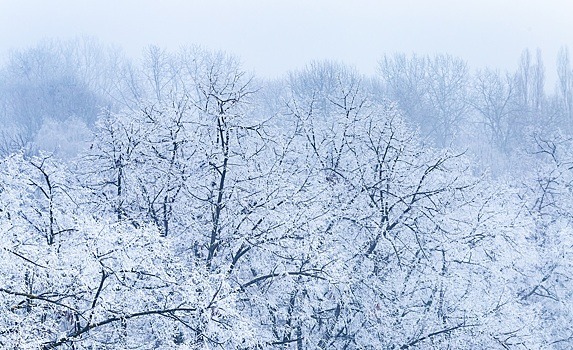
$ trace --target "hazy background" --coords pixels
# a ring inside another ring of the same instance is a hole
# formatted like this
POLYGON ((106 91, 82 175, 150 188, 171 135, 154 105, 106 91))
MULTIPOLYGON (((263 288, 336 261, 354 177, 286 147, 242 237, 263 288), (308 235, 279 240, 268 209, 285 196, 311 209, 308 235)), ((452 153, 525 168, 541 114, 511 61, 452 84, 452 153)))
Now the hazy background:
POLYGON ((570 20, 573 12, 573 2, 566 0, 489 0, 471 1, 449 0, 344 1, 340 0, 243 0, 239 1, 219 0, 202 1, 166 0, 159 1, 147 0, 0 0, 0 56, 10 49, 31 46, 46 37, 70 38, 80 35, 94 36, 105 42, 114 43, 124 48, 129 55, 138 56, 145 45, 154 44, 168 48, 191 44, 200 44, 212 49, 222 49, 241 57, 246 67, 263 76, 275 77, 291 69, 300 67, 314 59, 333 59, 356 65, 364 73, 374 73, 377 62, 383 53, 399 52, 425 54, 447 52, 465 59, 473 67, 489 66, 507 70, 515 67, 521 51, 525 48, 542 50, 551 88, 555 79, 554 64, 559 46, 573 47, 573 25, 570 20))

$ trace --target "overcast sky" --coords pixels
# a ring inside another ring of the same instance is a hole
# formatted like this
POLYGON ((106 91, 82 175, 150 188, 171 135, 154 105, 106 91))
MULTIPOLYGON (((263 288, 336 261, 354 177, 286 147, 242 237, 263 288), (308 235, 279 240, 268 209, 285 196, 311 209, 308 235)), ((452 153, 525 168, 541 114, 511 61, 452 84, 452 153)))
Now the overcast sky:
POLYGON ((246 68, 254 70, 261 76, 277 76, 289 70, 300 67, 314 59, 333 59, 356 65, 364 73, 374 73, 378 61, 383 53, 405 52, 431 53, 447 52, 466 59, 472 67, 490 66, 505 69, 513 69, 523 48, 541 49, 551 78, 557 51, 562 45, 573 49, 573 1, 569 0, 333 0, 114 0, 0 0, 0 55, 12 47, 28 47, 47 37, 71 38, 80 35, 94 36, 105 42, 121 45, 129 55, 137 55, 145 45, 154 44, 174 49, 182 45, 199 44, 211 49, 222 49, 240 57, 246 68))

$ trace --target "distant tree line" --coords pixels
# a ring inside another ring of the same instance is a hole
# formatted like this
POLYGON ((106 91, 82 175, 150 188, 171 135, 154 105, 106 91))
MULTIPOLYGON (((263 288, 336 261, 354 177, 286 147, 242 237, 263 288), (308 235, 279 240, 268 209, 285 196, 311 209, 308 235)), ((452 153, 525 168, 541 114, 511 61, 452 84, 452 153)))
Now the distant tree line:
POLYGON ((571 69, 566 48, 559 54, 559 85, 552 96, 543 89, 544 73, 540 54, 523 53, 517 73, 502 73, 491 69, 471 73, 463 60, 450 56, 385 56, 380 62, 380 77, 365 77, 348 65, 332 62, 315 62, 276 81, 261 80, 244 70, 236 57, 193 46, 173 52, 149 46, 139 61, 132 61, 90 38, 68 42, 48 41, 32 49, 12 52, 2 71, 3 154, 0 163, 0 345, 4 349, 447 349, 568 349, 573 343, 572 206, 571 69), (495 177, 482 170, 485 163, 494 166, 495 177), (519 160, 502 168, 501 163, 519 155, 519 160))

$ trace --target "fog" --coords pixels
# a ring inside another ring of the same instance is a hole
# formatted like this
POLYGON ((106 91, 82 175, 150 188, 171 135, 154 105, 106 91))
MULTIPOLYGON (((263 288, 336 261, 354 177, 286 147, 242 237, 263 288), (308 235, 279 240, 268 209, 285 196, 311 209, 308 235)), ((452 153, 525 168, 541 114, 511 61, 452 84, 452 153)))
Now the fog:
MULTIPOLYGON (((0 52, 5 52, 11 48, 29 46, 46 37, 68 38, 80 35, 96 36, 105 42, 118 44, 132 55, 139 55, 143 47, 152 44, 174 49, 182 45, 199 44, 212 49, 221 49, 240 56, 248 68, 256 71, 259 75, 275 77, 316 59, 334 59, 355 65, 364 73, 374 73, 381 54, 398 52, 427 54, 448 53, 461 57, 475 67, 485 66, 509 69, 516 67, 516 58, 524 48, 541 49, 548 66, 553 65, 560 46, 573 46, 573 32, 569 21, 573 6, 568 0, 538 1, 534 0, 474 1, 439 0, 435 1, 406 0, 402 1, 363 1, 319 0, 269 1, 255 0, 237 1, 131 0, 119 1, 27 0, 23 1, 3 0, 0 4, 0 52)), ((549 80, 554 81, 555 76, 551 69, 549 80)))
POLYGON ((432 349, 573 349, 573 41, 567 19, 572 10, 565 2, 485 1, 468 4, 461 1, 210 1, 0 1, 0 324, 0 349, 156 349, 160 350, 367 349, 421 350, 432 349))

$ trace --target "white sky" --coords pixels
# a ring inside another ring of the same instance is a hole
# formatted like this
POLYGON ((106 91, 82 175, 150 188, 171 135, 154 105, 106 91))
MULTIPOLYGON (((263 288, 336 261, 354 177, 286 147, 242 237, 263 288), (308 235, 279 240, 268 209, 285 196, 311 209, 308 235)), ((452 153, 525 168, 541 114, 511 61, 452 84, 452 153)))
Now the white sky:
POLYGON ((246 68, 254 70, 261 76, 277 76, 289 70, 301 67, 313 59, 333 59, 356 65, 364 73, 374 73, 378 61, 383 53, 405 52, 430 53, 447 52, 466 59, 472 67, 490 66, 505 69, 514 69, 523 48, 541 48, 550 80, 554 74, 554 64, 557 52, 561 46, 568 46, 573 51, 573 0, 288 0, 0 0, 0 55, 12 47, 28 47, 47 37, 71 38, 80 35, 94 36, 107 43, 114 43, 123 47, 128 54, 137 55, 145 45, 152 44, 175 49, 182 45, 199 44, 211 49, 222 49, 240 57, 246 68))

